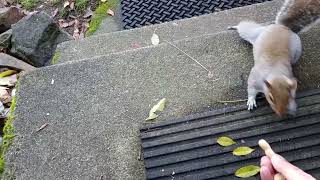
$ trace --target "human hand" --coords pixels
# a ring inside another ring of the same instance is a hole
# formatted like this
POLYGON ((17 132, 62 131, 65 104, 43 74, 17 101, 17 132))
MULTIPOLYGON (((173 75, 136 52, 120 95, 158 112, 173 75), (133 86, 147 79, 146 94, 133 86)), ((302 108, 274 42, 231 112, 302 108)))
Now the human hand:
POLYGON ((274 180, 275 174, 277 173, 281 173, 281 175, 285 177, 288 180, 317 180, 297 167, 293 165, 286 160, 281 156, 277 154, 275 154, 270 158, 264 155, 261 159, 261 164, 260 175, 262 180, 274 180))

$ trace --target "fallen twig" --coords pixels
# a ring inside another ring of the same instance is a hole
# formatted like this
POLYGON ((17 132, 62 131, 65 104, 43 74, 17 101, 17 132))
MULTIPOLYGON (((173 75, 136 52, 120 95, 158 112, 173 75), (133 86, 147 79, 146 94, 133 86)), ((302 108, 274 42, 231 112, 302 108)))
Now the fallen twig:
POLYGON ((46 123, 44 124, 40 127, 40 128, 35 131, 38 132, 42 130, 50 124, 46 123))
POLYGON ((237 100, 229 100, 221 101, 217 101, 220 103, 232 103, 245 102, 248 100, 246 99, 239 99, 237 100))
POLYGON ((212 76, 213 73, 204 66, 198 61, 194 58, 185 52, 175 45, 171 43, 168 41, 164 40, 165 42, 177 49, 183 53, 199 65, 204 69, 207 71, 209 76, 212 76))

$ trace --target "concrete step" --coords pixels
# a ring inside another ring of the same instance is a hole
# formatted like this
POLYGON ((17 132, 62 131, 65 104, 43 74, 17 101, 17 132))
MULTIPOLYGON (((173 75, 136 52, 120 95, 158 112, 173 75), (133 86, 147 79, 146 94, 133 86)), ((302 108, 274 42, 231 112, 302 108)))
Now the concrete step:
POLYGON ((98 56, 104 55, 111 53, 135 49, 139 47, 143 47, 152 45, 150 40, 153 33, 154 32, 159 35, 160 41, 165 40, 171 41, 180 40, 185 38, 198 36, 225 31, 228 26, 234 25, 245 19, 254 20, 261 23, 265 22, 274 21, 277 12, 281 6, 283 1, 281 0, 274 0, 274 1, 242 7, 197 17, 170 22, 129 30, 121 31, 89 37, 79 41, 71 41, 60 44, 57 49, 60 59, 57 63, 60 63, 98 56))
MULTIPOLYGON (((14 121, 15 137, 9 150, 5 155, 5 179, 12 177, 19 179, 67 179, 71 177, 75 179, 144 179, 143 162, 139 160, 139 127, 144 123, 150 109, 161 98, 167 98, 168 102, 164 111, 159 117, 158 121, 179 117, 209 110, 215 107, 224 106, 216 102, 222 100, 232 100, 246 98, 246 79, 253 64, 252 49, 249 44, 240 39, 236 32, 224 32, 219 34, 209 35, 181 40, 173 44, 193 57, 214 74, 210 78, 205 70, 179 50, 166 43, 155 46, 124 52, 116 53, 80 61, 75 61, 51 66, 35 70, 20 80, 14 121), (38 132, 35 131, 45 123, 49 123, 47 127, 38 132)), ((299 89, 307 89, 320 87, 319 34, 320 28, 316 28, 302 35, 304 50, 303 56, 294 71, 299 79, 299 89)))

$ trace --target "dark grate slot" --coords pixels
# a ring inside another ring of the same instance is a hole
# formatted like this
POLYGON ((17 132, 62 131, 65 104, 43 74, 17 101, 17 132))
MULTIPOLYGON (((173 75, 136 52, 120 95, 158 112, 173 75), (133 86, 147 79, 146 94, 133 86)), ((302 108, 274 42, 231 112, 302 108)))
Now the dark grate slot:
MULTIPOLYGON (((245 110, 245 106, 239 106, 198 114, 175 120, 157 123, 158 124, 147 125, 141 129, 141 138, 147 179, 237 179, 233 174, 240 167, 250 164, 254 164, 259 165, 259 160, 263 154, 257 145, 258 140, 263 138, 270 142, 275 151, 280 153, 292 162, 301 168, 309 172, 317 178, 320 178, 318 171, 320 167, 320 90, 314 90, 298 94, 297 100, 299 108, 295 117, 290 117, 282 119, 278 119, 266 104, 262 102, 257 110, 250 113, 245 110), (241 145, 249 146, 256 149, 252 154, 242 157, 234 157, 231 152, 234 148, 241 145), (237 144, 230 147, 220 147, 216 142, 217 138, 224 135, 229 136, 236 140, 237 144)), ((248 179, 259 179, 258 176, 248 179)))
POLYGON ((264 2, 269 0, 173 0, 121 0, 121 10, 123 25, 124 28, 127 29, 135 28, 147 25, 153 24, 186 18, 220 11, 235 8, 264 2))

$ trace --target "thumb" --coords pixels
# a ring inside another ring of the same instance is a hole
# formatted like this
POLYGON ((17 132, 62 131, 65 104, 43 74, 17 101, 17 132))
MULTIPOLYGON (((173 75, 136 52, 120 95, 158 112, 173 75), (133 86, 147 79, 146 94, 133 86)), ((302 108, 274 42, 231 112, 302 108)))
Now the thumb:
POLYGON ((297 167, 293 165, 286 160, 281 156, 277 154, 276 154, 272 156, 271 160, 272 164, 276 171, 282 174, 286 179, 291 180, 316 180, 312 176, 306 173, 297 167))

